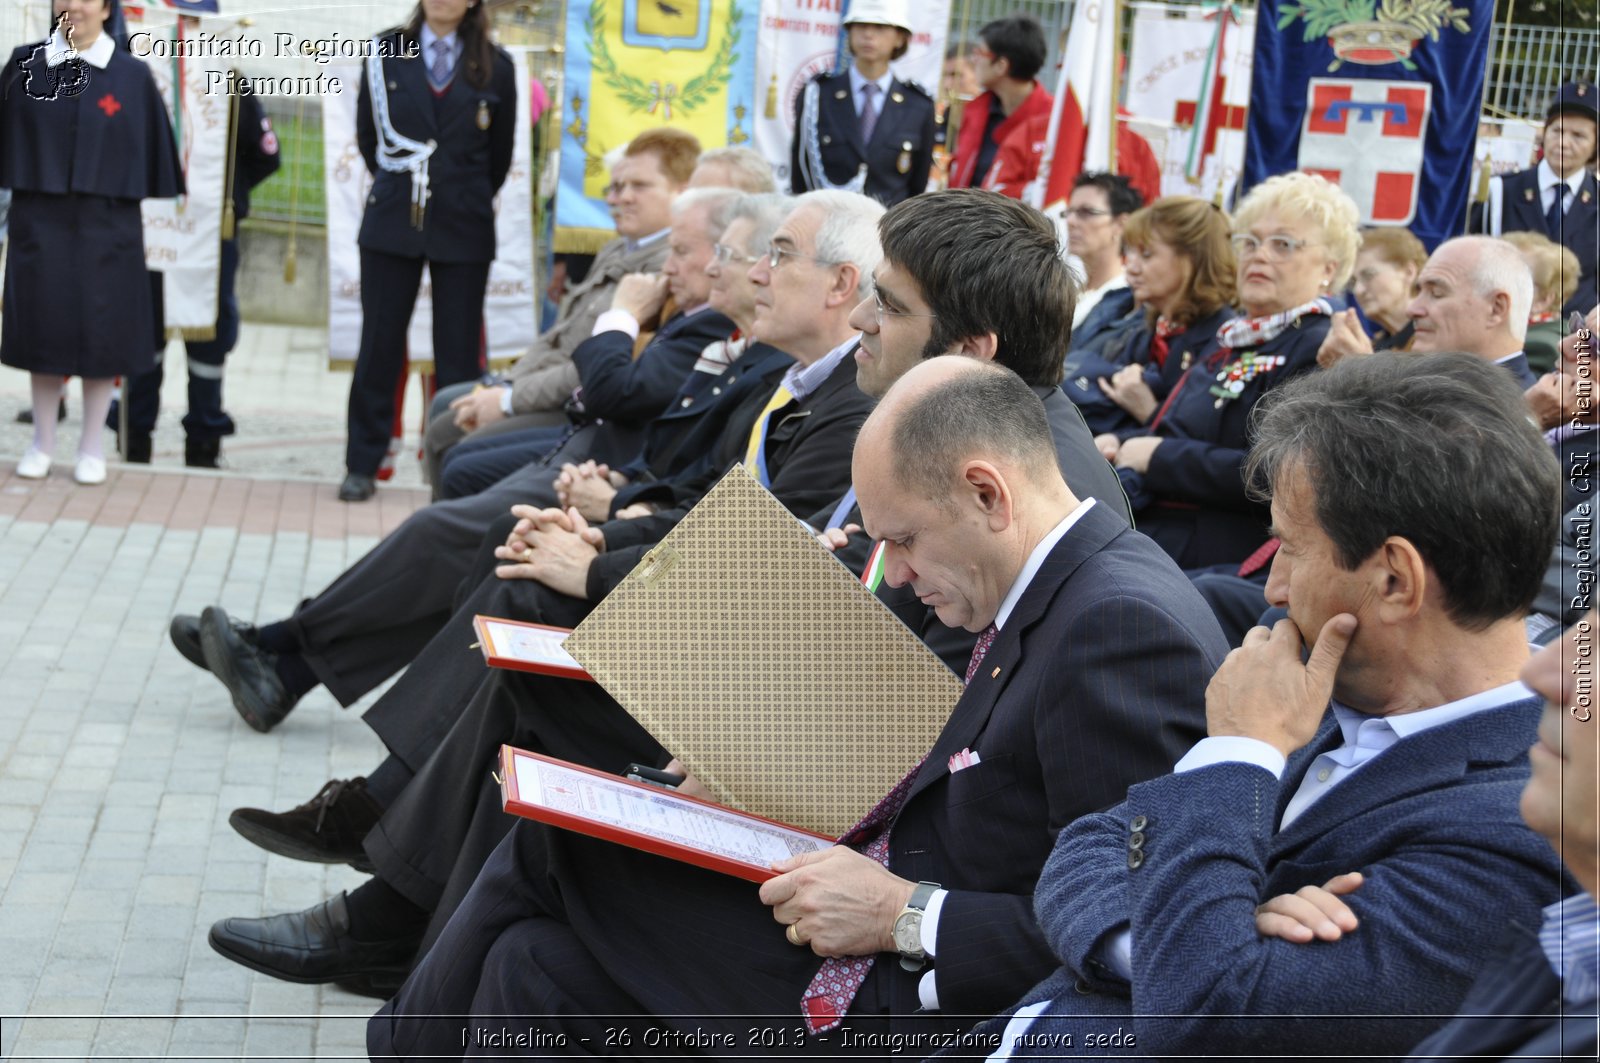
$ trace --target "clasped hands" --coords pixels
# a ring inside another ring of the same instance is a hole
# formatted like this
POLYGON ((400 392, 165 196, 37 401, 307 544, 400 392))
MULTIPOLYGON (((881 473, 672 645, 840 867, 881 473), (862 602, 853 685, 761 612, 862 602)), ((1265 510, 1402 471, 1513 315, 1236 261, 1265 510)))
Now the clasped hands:
POLYGON ((562 509, 575 508, 588 521, 598 523, 609 519, 611 503, 620 489, 628 484, 628 477, 610 469, 608 465, 589 460, 579 464, 564 464, 553 485, 562 509))
POLYGON ((1098 379, 1098 385, 1105 395, 1141 423, 1147 423, 1160 404, 1144 378, 1144 366, 1131 364, 1121 368, 1109 379, 1102 377, 1098 379))
POLYGON ((505 384, 485 387, 477 387, 452 401, 449 408, 452 412, 454 424, 464 432, 471 432, 500 420, 505 416, 501 398, 508 388, 505 384))
POLYGON ((496 548, 495 557, 507 563, 497 566, 496 575, 503 579, 531 579, 572 597, 586 600, 588 568, 605 547, 603 532, 590 525, 577 509, 544 509, 518 504, 510 511, 519 518, 505 544, 496 548))

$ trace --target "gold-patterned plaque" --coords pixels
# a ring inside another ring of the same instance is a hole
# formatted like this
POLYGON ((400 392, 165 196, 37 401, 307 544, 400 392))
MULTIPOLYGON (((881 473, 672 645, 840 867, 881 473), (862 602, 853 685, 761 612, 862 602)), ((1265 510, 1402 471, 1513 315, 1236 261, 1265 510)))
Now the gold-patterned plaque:
POLYGON ((725 804, 837 838, 855 824, 929 751, 963 690, 962 682, 740 465, 726 475, 565 641, 565 647, 596 680, 725 804))

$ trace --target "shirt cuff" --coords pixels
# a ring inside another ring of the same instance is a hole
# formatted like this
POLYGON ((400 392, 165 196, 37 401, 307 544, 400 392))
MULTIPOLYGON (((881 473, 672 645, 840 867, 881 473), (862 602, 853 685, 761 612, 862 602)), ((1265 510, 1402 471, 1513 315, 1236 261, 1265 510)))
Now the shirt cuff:
POLYGON ((1106 966, 1131 984, 1132 974, 1131 941, 1131 929, 1125 925, 1107 942, 1102 951, 1102 961, 1106 966))
POLYGON ((1174 766, 1174 774, 1222 763, 1241 763, 1252 764, 1267 770, 1280 780, 1286 765, 1286 758, 1279 750, 1264 741, 1241 736, 1215 736, 1202 739, 1174 766))
POLYGON ((596 320, 591 336, 597 336, 608 331, 620 331, 625 333, 631 338, 637 338, 640 331, 640 323, 631 313, 621 310, 611 309, 600 314, 596 320))
MULTIPOLYGON (((924 911, 920 932, 922 948, 930 959, 936 957, 938 925, 943 903, 949 894, 949 890, 939 889, 932 894, 924 911)), ((922 1007, 929 1011, 939 1011, 939 1005, 935 970, 929 969, 919 981, 919 996, 922 1007)))
POLYGON ((508 417, 512 416, 513 412, 512 402, 513 398, 513 391, 511 387, 507 385, 499 385, 500 391, 500 398, 499 403, 502 414, 508 417))

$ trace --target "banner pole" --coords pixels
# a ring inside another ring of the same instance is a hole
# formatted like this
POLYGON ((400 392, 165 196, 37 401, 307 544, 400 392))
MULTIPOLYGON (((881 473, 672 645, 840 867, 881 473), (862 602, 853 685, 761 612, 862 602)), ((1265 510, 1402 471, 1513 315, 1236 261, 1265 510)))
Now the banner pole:
POLYGON ((1122 0, 1112 0, 1111 7, 1113 54, 1107 58, 1111 65, 1110 75, 1108 145, 1108 173, 1115 175, 1118 171, 1118 110, 1121 78, 1120 71, 1122 16, 1122 0))

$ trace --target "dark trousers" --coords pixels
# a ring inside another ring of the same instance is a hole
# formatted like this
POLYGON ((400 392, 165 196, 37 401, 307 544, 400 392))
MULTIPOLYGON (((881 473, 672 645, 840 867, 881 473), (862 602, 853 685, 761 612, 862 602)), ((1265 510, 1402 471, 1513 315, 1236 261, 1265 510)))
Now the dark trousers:
POLYGON ((576 430, 569 425, 531 428, 476 438, 470 436, 450 449, 444 456, 436 489, 437 496, 446 499, 463 497, 483 491, 523 466, 538 461, 564 443, 576 430))
MULTIPOLYGON (((348 706, 416 659, 450 617, 457 592, 491 523, 516 504, 554 505, 551 483, 563 461, 584 461, 595 428, 584 428, 545 464, 528 465, 478 495, 431 504, 412 515, 317 596, 303 603, 291 619, 308 665, 340 703, 348 706)), ((459 643, 464 647, 474 641, 469 635, 459 643)))
MULTIPOLYGON (((424 259, 392 255, 362 248, 360 252, 363 320, 360 347, 352 381, 348 409, 347 471, 357 474, 375 475, 388 449, 392 431, 396 389, 405 362, 406 334, 417 296, 424 259)), ((474 379, 481 371, 483 305, 490 262, 428 263, 431 278, 433 346, 436 384, 442 387, 474 379)))
MULTIPOLYGON (((182 421, 187 439, 199 442, 215 440, 235 433, 236 425, 223 408, 223 377, 226 357, 237 344, 240 321, 235 291, 239 256, 237 240, 222 240, 220 247, 218 306, 215 337, 211 340, 186 342, 188 377, 187 389, 188 411, 182 421)), ((162 274, 151 271, 156 320, 156 360, 152 369, 126 380, 124 389, 128 415, 128 430, 131 436, 152 435, 158 421, 161 389, 164 379, 165 330, 162 309, 162 274)))

